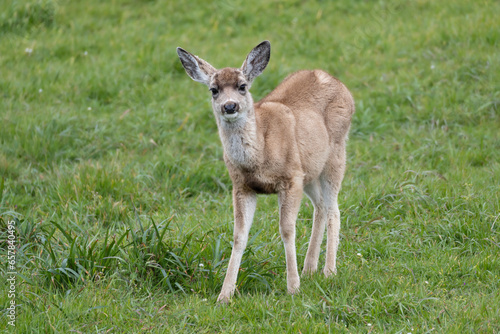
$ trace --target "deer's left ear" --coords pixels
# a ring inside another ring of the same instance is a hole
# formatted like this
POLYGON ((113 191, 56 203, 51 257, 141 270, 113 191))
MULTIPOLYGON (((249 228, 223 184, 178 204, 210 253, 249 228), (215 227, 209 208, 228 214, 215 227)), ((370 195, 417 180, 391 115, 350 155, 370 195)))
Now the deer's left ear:
POLYGON ((177 49, 177 53, 182 64, 187 73, 193 80, 204 84, 208 86, 210 83, 210 77, 217 71, 214 67, 204 60, 194 55, 179 47, 177 49))
POLYGON ((241 69, 247 80, 250 85, 253 80, 263 72, 267 65, 270 59, 271 46, 269 41, 264 41, 256 46, 248 55, 241 68, 241 69))

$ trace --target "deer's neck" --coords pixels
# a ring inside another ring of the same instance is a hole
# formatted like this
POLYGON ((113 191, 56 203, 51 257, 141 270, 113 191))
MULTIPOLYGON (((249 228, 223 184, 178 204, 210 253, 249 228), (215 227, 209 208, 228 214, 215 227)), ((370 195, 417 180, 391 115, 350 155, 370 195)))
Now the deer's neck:
POLYGON ((246 115, 233 122, 227 122, 219 119, 219 133, 226 157, 237 167, 246 168, 250 169, 258 163, 260 155, 261 147, 259 139, 256 119, 255 114, 255 110, 252 108, 246 115))

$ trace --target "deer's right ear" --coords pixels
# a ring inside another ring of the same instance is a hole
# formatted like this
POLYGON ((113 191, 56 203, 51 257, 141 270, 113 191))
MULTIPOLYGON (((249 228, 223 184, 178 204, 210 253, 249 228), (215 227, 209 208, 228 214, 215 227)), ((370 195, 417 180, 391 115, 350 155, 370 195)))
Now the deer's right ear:
POLYGON ((177 53, 182 64, 187 73, 193 80, 204 84, 208 86, 210 83, 210 78, 216 70, 214 67, 204 60, 194 55, 179 47, 177 49, 177 53))

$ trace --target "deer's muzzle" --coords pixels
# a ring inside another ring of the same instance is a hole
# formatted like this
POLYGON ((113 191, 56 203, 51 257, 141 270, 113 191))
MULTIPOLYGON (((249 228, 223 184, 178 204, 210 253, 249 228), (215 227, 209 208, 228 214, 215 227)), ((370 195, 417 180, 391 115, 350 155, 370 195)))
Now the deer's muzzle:
POLYGON ((222 107, 222 113, 228 114, 232 114, 236 113, 239 109, 239 104, 238 104, 234 102, 226 102, 222 107))

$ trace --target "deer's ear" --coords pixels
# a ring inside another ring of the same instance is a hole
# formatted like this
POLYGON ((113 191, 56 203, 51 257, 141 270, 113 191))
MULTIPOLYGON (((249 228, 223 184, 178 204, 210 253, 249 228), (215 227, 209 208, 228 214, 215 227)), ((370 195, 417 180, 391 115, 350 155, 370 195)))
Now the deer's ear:
POLYGON ((217 71, 214 67, 204 60, 194 55, 179 47, 177 49, 177 53, 182 64, 187 73, 193 80, 204 84, 208 86, 210 83, 210 77, 217 71))
POLYGON ((269 41, 264 41, 256 46, 248 55, 241 68, 248 82, 250 83, 258 76, 263 72, 267 65, 270 59, 271 46, 269 41))

